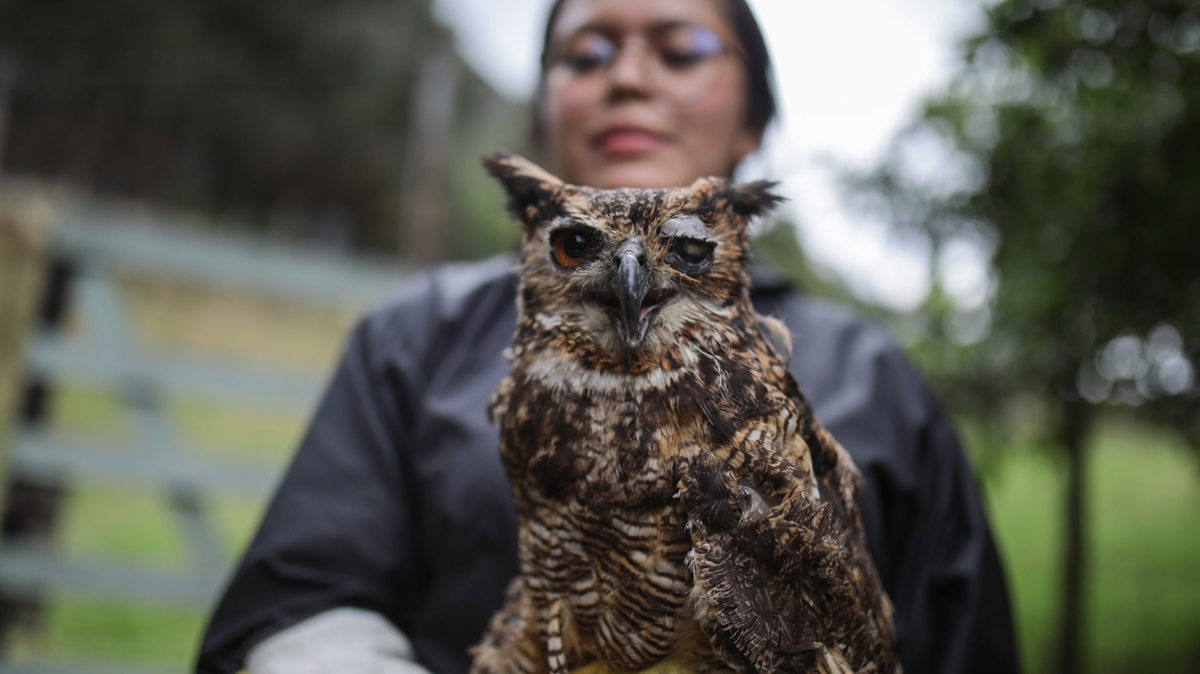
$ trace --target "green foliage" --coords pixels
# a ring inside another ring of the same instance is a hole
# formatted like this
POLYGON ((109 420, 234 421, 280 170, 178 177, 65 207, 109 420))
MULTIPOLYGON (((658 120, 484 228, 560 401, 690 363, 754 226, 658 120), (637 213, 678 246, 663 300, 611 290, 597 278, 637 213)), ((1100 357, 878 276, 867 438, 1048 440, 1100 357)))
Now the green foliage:
MULTIPOLYGON (((305 0, 208 1, 166 0, 6 0, 0 3, 0 53, 18 66, 4 170, 69 182, 110 195, 168 204, 276 237, 325 241, 394 249, 400 240, 404 173, 411 163, 416 83, 423 58, 451 43, 449 33, 432 19, 429 0, 360 0, 340 4, 305 0)), ((469 75, 460 79, 453 131, 476 125, 476 111, 506 112, 483 82, 469 75)))
POLYGON ((793 284, 804 292, 852 306, 866 314, 877 313, 877 308, 862 302, 838 283, 823 276, 814 268, 801 246, 794 223, 784 220, 775 220, 767 225, 766 229, 753 238, 751 243, 753 259, 763 261, 772 269, 782 274, 793 284))
POLYGON ((193 610, 147 606, 137 606, 70 596, 51 603, 47 617, 48 631, 41 643, 24 645, 23 649, 31 655, 38 654, 58 659, 100 664, 120 663, 129 666, 167 666, 178 672, 190 671, 205 623, 203 615, 193 610))
POLYGON ((1200 358, 1200 266, 1194 263, 1200 217, 1200 133, 1200 12, 1185 0, 1005 0, 989 7, 986 28, 964 43, 964 64, 948 89, 928 102, 922 118, 897 141, 889 161, 859 185, 891 222, 923 230, 941 251, 964 245, 988 251, 996 285, 989 302, 973 303, 936 291, 925 310, 934 329, 915 352, 960 414, 967 411, 997 432, 1013 428, 1024 411, 1034 409, 1040 422, 1032 432, 1068 460, 1064 519, 1056 671, 1085 671, 1077 657, 1087 638, 1084 631, 1088 547, 1087 446, 1098 404, 1126 405, 1146 416, 1167 422, 1200 447, 1200 392, 1195 371, 1200 358))
MULTIPOLYGON (((866 181, 880 208, 895 222, 924 229, 939 247, 963 239, 991 249, 997 287, 991 302, 978 318, 992 327, 983 342, 964 348, 940 329, 920 355, 955 391, 955 399, 984 410, 1022 390, 1036 393, 1057 406, 1106 402, 1139 406, 1200 440, 1195 363, 1200 362, 1200 266, 1195 263, 1200 215, 1200 93, 1200 14, 1193 3, 1176 0, 1121 2, 1111 0, 1009 0, 990 7, 986 29, 964 43, 964 66, 950 87, 927 104, 923 118, 897 142, 889 162, 866 181), (940 173, 914 180, 913 163, 928 162, 932 153, 944 164, 940 173)), ((970 318, 952 304, 934 300, 928 308, 936 326, 970 318)))
POLYGON ((455 139, 454 154, 449 168, 450 194, 461 196, 448 203, 449 216, 446 223, 447 253, 452 259, 476 259, 499 253, 517 251, 521 228, 508 214, 505 207, 507 198, 499 184, 484 171, 481 165, 481 157, 493 153, 502 145, 532 157, 530 143, 516 143, 528 134, 529 110, 524 106, 501 107, 493 105, 491 112, 480 116, 481 123, 460 133, 455 139))
MULTIPOLYGON (((1193 672, 1198 654, 1193 636, 1200 628, 1200 615, 1194 610, 1200 600, 1200 579, 1192 562, 1200 553, 1200 538, 1183 533, 1200 528, 1200 482, 1186 447, 1170 432, 1112 417, 1097 425, 1091 445, 1093 459, 1088 470, 1095 527, 1088 543, 1094 563, 1084 614, 1091 631, 1084 648, 1084 672, 1155 672, 1193 672)), ((1004 445, 1004 458, 986 485, 987 504, 1010 582, 1024 669, 1029 674, 1055 671, 1052 659, 1055 631, 1058 554, 1061 550, 1063 525, 1053 514, 1062 496, 1060 461, 1034 444, 1004 445)))

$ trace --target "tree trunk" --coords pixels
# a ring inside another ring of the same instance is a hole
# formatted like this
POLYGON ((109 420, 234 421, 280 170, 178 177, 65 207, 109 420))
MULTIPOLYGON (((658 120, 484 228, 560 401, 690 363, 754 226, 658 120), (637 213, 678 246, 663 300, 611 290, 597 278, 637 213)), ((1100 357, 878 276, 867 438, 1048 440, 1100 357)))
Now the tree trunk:
POLYGON ((1065 530, 1062 573, 1062 593, 1060 606, 1057 665, 1054 671, 1064 674, 1076 674, 1082 670, 1080 648, 1084 632, 1084 608, 1086 525, 1085 505, 1086 453, 1085 443, 1091 421, 1090 408, 1085 402, 1066 402, 1059 432, 1059 440, 1067 456, 1067 487, 1065 497, 1065 530))
POLYGON ((444 234, 449 162, 454 138, 455 112, 461 71, 457 58, 448 45, 439 45, 422 58, 412 99, 413 107, 405 149, 407 156, 402 178, 402 205, 400 251, 408 261, 421 268, 444 259, 445 249, 444 234))
POLYGON ((17 64, 15 59, 8 54, 0 51, 0 171, 5 166, 6 144, 8 137, 8 130, 11 116, 12 98, 12 92, 15 87, 17 75, 17 64))

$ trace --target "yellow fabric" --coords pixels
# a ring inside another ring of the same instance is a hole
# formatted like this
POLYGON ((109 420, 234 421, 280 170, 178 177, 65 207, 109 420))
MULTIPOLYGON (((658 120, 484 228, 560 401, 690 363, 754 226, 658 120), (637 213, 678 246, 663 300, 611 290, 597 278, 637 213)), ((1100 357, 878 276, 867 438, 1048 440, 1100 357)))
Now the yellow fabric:
MULTIPOLYGON (((651 667, 634 674, 692 674, 688 667, 669 660, 658 663, 651 667)), ((605 662, 595 662, 572 671, 572 674, 631 674, 623 671, 610 669, 605 662)), ((250 674, 244 670, 240 670, 238 674, 250 674)))
MULTIPOLYGON (((635 674, 691 674, 691 669, 675 660, 666 660, 635 674)), ((595 662, 572 671, 572 674, 631 674, 620 670, 614 670, 605 663, 601 662, 595 662)))

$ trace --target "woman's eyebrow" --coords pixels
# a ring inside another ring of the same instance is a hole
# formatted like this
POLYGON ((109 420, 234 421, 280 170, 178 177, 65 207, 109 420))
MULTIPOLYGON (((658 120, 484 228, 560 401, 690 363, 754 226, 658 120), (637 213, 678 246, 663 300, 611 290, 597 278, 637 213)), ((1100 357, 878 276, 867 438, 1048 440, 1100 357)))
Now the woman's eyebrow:
POLYGON ((651 34, 665 32, 679 28, 692 28, 699 27, 702 25, 692 21, 681 19, 675 19, 673 20, 667 20, 656 22, 650 25, 646 32, 651 34))
MULTIPOLYGON (((598 33, 606 35, 618 34, 627 32, 624 27, 616 23, 601 20, 585 23, 572 31, 563 38, 568 39, 582 33, 598 33)), ((679 28, 687 28, 699 26, 696 22, 681 18, 659 20, 645 26, 639 27, 636 32, 644 32, 648 34, 656 34, 679 28)))

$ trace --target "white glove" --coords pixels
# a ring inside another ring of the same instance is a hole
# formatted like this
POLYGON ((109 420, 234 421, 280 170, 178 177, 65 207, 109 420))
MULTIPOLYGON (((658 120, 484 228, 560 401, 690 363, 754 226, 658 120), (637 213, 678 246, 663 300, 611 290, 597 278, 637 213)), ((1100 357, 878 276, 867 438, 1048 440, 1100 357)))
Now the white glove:
POLYGON ((270 636, 251 649, 246 660, 246 671, 250 674, 429 674, 428 670, 414 661, 414 651, 407 637, 379 614, 357 608, 338 608, 317 615, 270 636))

